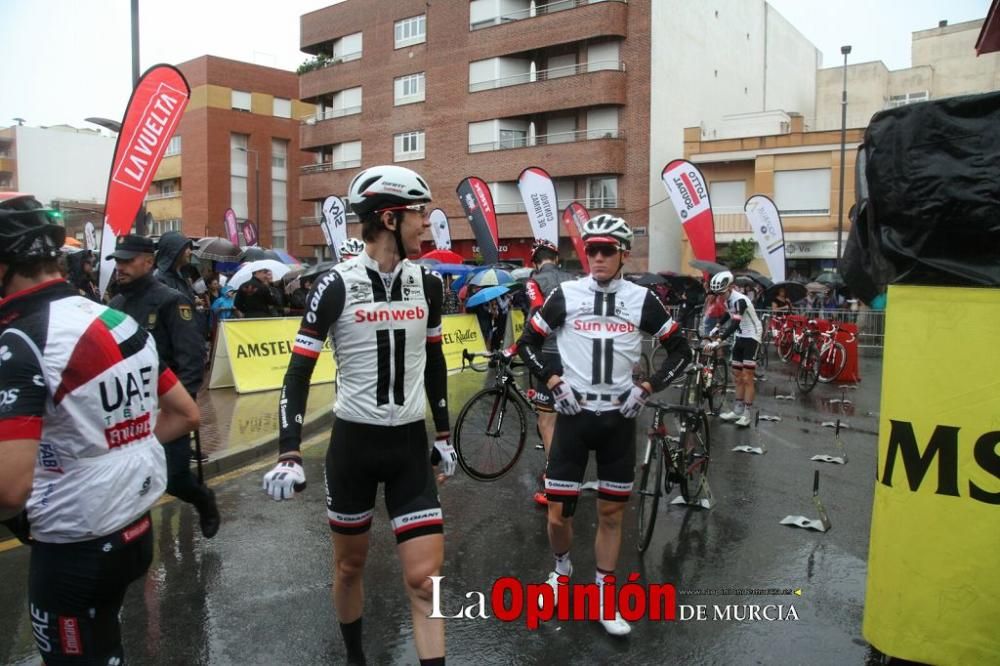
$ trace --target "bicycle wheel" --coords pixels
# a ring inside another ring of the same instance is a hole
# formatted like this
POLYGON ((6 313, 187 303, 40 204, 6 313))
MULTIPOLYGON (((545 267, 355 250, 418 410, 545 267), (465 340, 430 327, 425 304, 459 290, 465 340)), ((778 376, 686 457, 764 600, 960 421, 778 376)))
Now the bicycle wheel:
POLYGON ((714 414, 721 410, 725 397, 729 374, 729 365, 723 358, 715 358, 712 362, 712 380, 711 384, 708 388, 708 403, 710 411, 714 414))
POLYGON ((638 517, 639 539, 637 546, 638 552, 645 552, 651 540, 655 524, 656 515, 661 495, 660 481, 663 477, 663 470, 664 460, 662 452, 662 441, 657 437, 647 438, 647 447, 646 454, 642 462, 639 487, 639 500, 638 517))
POLYGON ((803 393, 807 393, 813 389, 818 381, 819 369, 819 350, 814 342, 810 342, 801 353, 799 369, 796 373, 796 384, 803 393))
POLYGON ((847 359, 847 354, 844 345, 839 342, 834 342, 829 348, 824 351, 820 359, 818 379, 820 382, 827 383, 834 381, 840 374, 846 365, 847 359))
POLYGON ((454 445, 460 466, 472 478, 482 481, 492 481, 500 478, 512 468, 522 454, 526 439, 526 419, 523 406, 513 396, 512 392, 496 387, 480 390, 463 407, 456 421, 454 436, 454 445), (512 418, 514 423, 504 422, 512 418))
POLYGON ((755 359, 759 368, 766 370, 768 366, 768 350, 770 346, 770 336, 765 336, 759 345, 755 359))
POLYGON ((792 329, 783 329, 780 334, 775 345, 777 353, 781 360, 787 362, 791 356, 794 346, 794 337, 792 329))
POLYGON ((680 492, 685 501, 690 503, 701 495, 707 483, 707 473, 710 460, 710 433, 707 417, 703 412, 690 418, 680 444, 679 466, 682 472, 679 476, 680 492))

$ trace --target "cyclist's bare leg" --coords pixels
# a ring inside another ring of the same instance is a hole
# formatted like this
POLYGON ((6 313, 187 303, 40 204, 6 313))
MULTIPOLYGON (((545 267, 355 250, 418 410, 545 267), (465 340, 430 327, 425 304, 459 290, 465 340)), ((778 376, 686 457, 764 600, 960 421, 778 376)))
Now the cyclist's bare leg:
POLYGON ((537 422, 546 456, 547 460, 550 449, 555 427, 556 417, 556 412, 537 411, 537 422))
POLYGON ((597 568, 606 571, 614 571, 618 560, 621 542, 622 518, 628 502, 616 502, 598 499, 597 504, 599 517, 598 526, 595 542, 595 558, 597 568))
POLYGON ((332 533, 333 551, 334 580, 332 593, 334 606, 339 623, 349 624, 361 617, 363 612, 363 574, 369 546, 369 534, 351 535, 332 533))
POLYGON ((428 617, 432 611, 432 580, 428 577, 440 575, 444 551, 444 538, 442 534, 431 534, 410 539, 398 545, 398 551, 403 571, 404 585, 410 602, 416 648, 418 655, 422 660, 445 656, 445 631, 443 619, 432 619, 428 617))
POLYGON ((745 392, 745 386, 744 371, 741 367, 740 369, 734 369, 733 376, 735 387, 735 402, 740 402, 744 400, 745 392))
POLYGON ((573 532, 573 521, 572 517, 565 517, 562 515, 563 507, 563 502, 550 501, 548 505, 548 535, 552 552, 561 554, 569 551, 571 547, 573 532))
POLYGON ((744 390, 743 397, 744 402, 751 404, 754 402, 755 394, 755 368, 745 368, 742 373, 743 375, 743 386, 744 390))

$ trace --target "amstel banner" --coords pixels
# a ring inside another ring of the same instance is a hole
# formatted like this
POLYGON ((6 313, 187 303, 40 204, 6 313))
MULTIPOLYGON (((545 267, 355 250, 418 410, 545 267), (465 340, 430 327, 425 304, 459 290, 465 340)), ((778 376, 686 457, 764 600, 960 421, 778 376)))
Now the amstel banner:
MULTIPOLYGON (((301 319, 296 317, 279 318, 222 320, 220 325, 213 355, 209 384, 210 389, 235 387, 237 394, 280 389, 291 356, 291 352, 301 319)), ((442 318, 442 340, 448 370, 459 370, 462 365, 462 350, 485 351, 485 346, 475 315, 449 315, 442 318)), ((320 384, 334 381, 336 367, 328 339, 324 344, 324 353, 320 354, 312 378, 312 384, 320 384)))
POLYGON ((927 664, 1000 664, 1000 569, 997 565, 1000 536, 1000 356, 992 351, 1000 325, 1000 289, 903 286, 890 286, 886 323, 878 451, 863 629, 864 637, 883 654, 927 664))

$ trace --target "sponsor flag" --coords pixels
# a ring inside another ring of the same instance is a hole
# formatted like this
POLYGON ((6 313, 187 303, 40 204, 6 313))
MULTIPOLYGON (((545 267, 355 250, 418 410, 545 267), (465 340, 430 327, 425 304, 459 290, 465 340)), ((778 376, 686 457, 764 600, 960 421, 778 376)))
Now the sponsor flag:
POLYGON ((114 251, 117 237, 128 233, 148 191, 151 180, 179 123, 189 99, 190 89, 182 73, 172 66, 160 64, 148 69, 136 84, 126 109, 116 145, 106 196, 105 216, 101 242, 101 267, 99 279, 101 293, 105 292, 115 263, 104 258, 114 251))
POLYGON ((590 217, 589 213, 583 205, 577 202, 573 202, 564 210, 562 218, 563 223, 572 242, 585 273, 589 273, 589 263, 582 240, 581 231, 583 225, 590 217))
POLYGON ((661 177, 691 245, 694 258, 705 261, 716 261, 716 253, 714 221, 706 183, 703 176, 696 166, 685 160, 673 160, 664 167, 661 177))
POLYGON ((451 250, 451 244, 450 229, 447 216, 439 207, 430 212, 429 220, 432 236, 437 250, 451 250))
POLYGON ((497 221, 492 196, 488 187, 482 179, 474 177, 466 177, 457 187, 457 194, 472 228, 485 265, 496 264, 499 260, 499 250, 497 221))
POLYGON ((227 208, 224 214, 224 228, 227 240, 237 247, 241 246, 238 222, 235 212, 232 208, 227 208))
POLYGON ((785 253, 783 235, 783 229, 778 209, 772 200, 764 195, 757 194, 748 198, 744 208, 746 216, 754 234, 755 238, 763 253, 772 278, 776 282, 785 281, 785 253))
POLYGON ((96 250, 98 246, 97 242, 96 231, 94 225, 90 220, 85 223, 84 229, 85 249, 90 250, 96 250))
POLYGON ((320 225, 327 243, 331 250, 334 259, 338 262, 342 261, 340 252, 342 245, 347 238, 346 223, 346 211, 343 201, 339 196, 331 195, 324 200, 322 207, 322 214, 320 225))
POLYGON ((546 240, 558 247, 558 205, 555 188, 551 178, 547 172, 537 167, 529 167, 522 171, 518 179, 518 187, 536 240, 546 240))
POLYGON ((257 224, 250 220, 247 220, 240 225, 245 246, 250 247, 258 245, 259 239, 257 224))

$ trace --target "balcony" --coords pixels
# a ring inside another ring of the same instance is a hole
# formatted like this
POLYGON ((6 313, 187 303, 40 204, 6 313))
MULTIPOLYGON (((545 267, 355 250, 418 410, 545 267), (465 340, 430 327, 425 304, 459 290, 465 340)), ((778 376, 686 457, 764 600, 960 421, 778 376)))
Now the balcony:
POLYGON ((360 167, 362 162, 361 158, 335 162, 329 162, 300 166, 300 173, 305 174, 327 172, 360 167))
MULTIPOLYGON (((336 193, 346 193, 351 180, 357 172, 357 167, 361 167, 361 160, 356 160, 353 167, 343 167, 337 170, 330 168, 314 168, 307 171, 303 168, 299 177, 299 199, 309 201, 321 201, 331 194, 336 193)), ((327 167, 330 163, 322 165, 310 165, 316 167, 327 167)))
POLYGON ((515 21, 538 17, 557 12, 609 1, 621 2, 623 5, 627 0, 557 0, 547 4, 504 14, 470 24, 470 31, 478 30, 515 21))
POLYGON ((182 196, 182 192, 178 190, 175 191, 156 193, 147 194, 146 201, 154 201, 167 199, 174 198, 179 198, 182 196))
POLYGON ((360 139, 363 127, 361 113, 342 116, 334 120, 324 120, 313 123, 305 123, 300 125, 300 147, 305 150, 314 149, 324 146, 339 144, 348 141, 360 139))
POLYGON ((487 88, 470 96, 466 102, 467 116, 470 121, 486 120, 494 118, 515 117, 546 113, 551 111, 577 109, 586 107, 608 105, 625 105, 627 101, 626 73, 622 63, 619 68, 585 72, 586 65, 574 66, 576 70, 585 69, 574 75, 538 80, 533 82, 521 81, 519 90, 511 91, 505 86, 491 89, 487 88))
POLYGON ((533 74, 528 72, 475 83, 470 83, 469 88, 470 93, 510 86, 537 82, 600 71, 625 71, 624 63, 617 60, 603 60, 558 67, 537 71, 533 74))
POLYGON ((305 103, 315 102, 318 97, 329 94, 334 91, 362 85, 364 71, 360 52, 355 59, 348 59, 347 57, 330 59, 326 64, 304 73, 299 77, 300 99, 305 103))
POLYGON ((474 38, 478 48, 497 55, 536 50, 558 44, 572 43, 600 37, 615 36, 623 38, 627 37, 627 3, 622 0, 566 0, 562 2, 551 3, 543 8, 537 8, 534 16, 524 12, 502 15, 469 27, 476 32, 474 38), (557 11, 547 7, 561 8, 565 11, 557 11), (530 25, 520 22, 529 21, 530 25))
POLYGON ((508 149, 516 152, 502 160, 485 156, 480 160, 474 161, 476 174, 488 182, 516 181, 519 174, 524 165, 535 164, 543 164, 548 171, 561 177, 578 176, 586 176, 596 174, 625 174, 626 158, 626 141, 621 138, 601 138, 569 143, 553 143, 528 147, 508 149))
POLYGON ((311 126, 325 120, 347 116, 362 113, 362 105, 337 109, 329 109, 322 113, 312 114, 303 117, 299 119, 302 124, 311 126))
POLYGON ((593 129, 585 130, 553 133, 544 135, 516 137, 493 142, 470 144, 468 148, 469 153, 473 153, 551 145, 556 145, 598 139, 624 139, 624 131, 617 129, 593 129))

